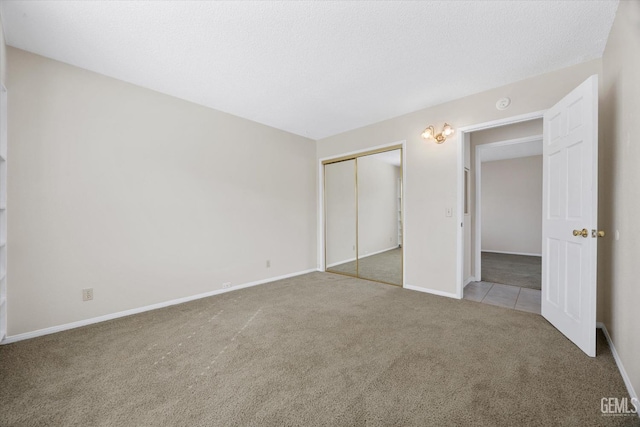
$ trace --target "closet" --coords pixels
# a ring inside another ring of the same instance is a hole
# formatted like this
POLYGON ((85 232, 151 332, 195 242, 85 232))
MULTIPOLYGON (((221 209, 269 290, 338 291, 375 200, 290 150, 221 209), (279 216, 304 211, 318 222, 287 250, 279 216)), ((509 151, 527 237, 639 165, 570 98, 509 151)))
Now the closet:
POLYGON ((402 149, 400 145, 380 150, 329 160, 323 161, 324 175, 325 261, 326 271, 401 286, 403 282, 403 258, 402 171, 402 149))

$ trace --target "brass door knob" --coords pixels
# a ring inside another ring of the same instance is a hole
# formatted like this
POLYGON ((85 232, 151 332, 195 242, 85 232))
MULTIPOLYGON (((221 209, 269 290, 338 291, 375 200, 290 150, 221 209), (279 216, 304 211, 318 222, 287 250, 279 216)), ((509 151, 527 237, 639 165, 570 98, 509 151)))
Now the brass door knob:
POLYGON ((573 230, 573 235, 577 237, 578 236, 582 236, 583 238, 587 238, 589 234, 588 230, 585 228, 581 229, 583 230, 573 230))
POLYGON ((605 231, 601 231, 603 230, 599 231, 598 230, 597 235, 599 237, 604 237, 605 235, 605 231))

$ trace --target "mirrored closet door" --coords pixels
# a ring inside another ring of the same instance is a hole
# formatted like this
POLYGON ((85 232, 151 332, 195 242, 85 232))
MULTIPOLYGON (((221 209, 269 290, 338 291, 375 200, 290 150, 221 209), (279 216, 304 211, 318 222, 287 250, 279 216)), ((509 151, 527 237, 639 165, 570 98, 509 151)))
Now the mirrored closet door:
POLYGON ((350 158, 324 161, 325 245, 326 250, 325 257, 326 271, 402 286, 403 281, 402 244, 403 239, 402 206, 402 153, 400 147, 393 147, 387 150, 361 154, 350 158))
POLYGON ((357 259, 356 255, 357 233, 356 179, 356 164, 355 159, 343 161, 324 165, 325 187, 325 236, 325 248, 326 252, 325 259, 326 271, 344 274, 357 277, 357 259))

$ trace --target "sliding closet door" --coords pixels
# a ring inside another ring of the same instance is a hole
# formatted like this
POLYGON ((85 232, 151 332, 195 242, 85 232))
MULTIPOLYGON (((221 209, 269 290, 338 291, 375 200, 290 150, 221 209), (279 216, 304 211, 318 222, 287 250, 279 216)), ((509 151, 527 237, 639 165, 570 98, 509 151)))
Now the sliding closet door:
POLYGON ((356 200, 356 160, 352 159, 324 165, 325 195, 325 251, 326 271, 340 273, 357 277, 356 242, 357 225, 356 200))
POLYGON ((403 233, 402 210, 402 151, 400 147, 394 147, 385 151, 360 154, 350 158, 324 162, 325 256, 326 271, 396 285, 403 286, 403 266, 402 239, 403 233))
POLYGON ((402 234, 401 149, 357 157, 358 213, 358 277, 398 285, 402 285, 403 281, 402 258, 402 234))

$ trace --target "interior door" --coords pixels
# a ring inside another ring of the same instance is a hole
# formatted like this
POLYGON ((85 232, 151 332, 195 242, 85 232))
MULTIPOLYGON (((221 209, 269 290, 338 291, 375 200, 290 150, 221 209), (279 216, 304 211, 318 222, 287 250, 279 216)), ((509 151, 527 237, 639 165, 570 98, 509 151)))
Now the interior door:
POLYGON ((543 224, 542 291, 541 314, 588 355, 595 357, 596 309, 597 210, 597 165, 598 78, 594 74, 544 114, 543 177, 543 224))

